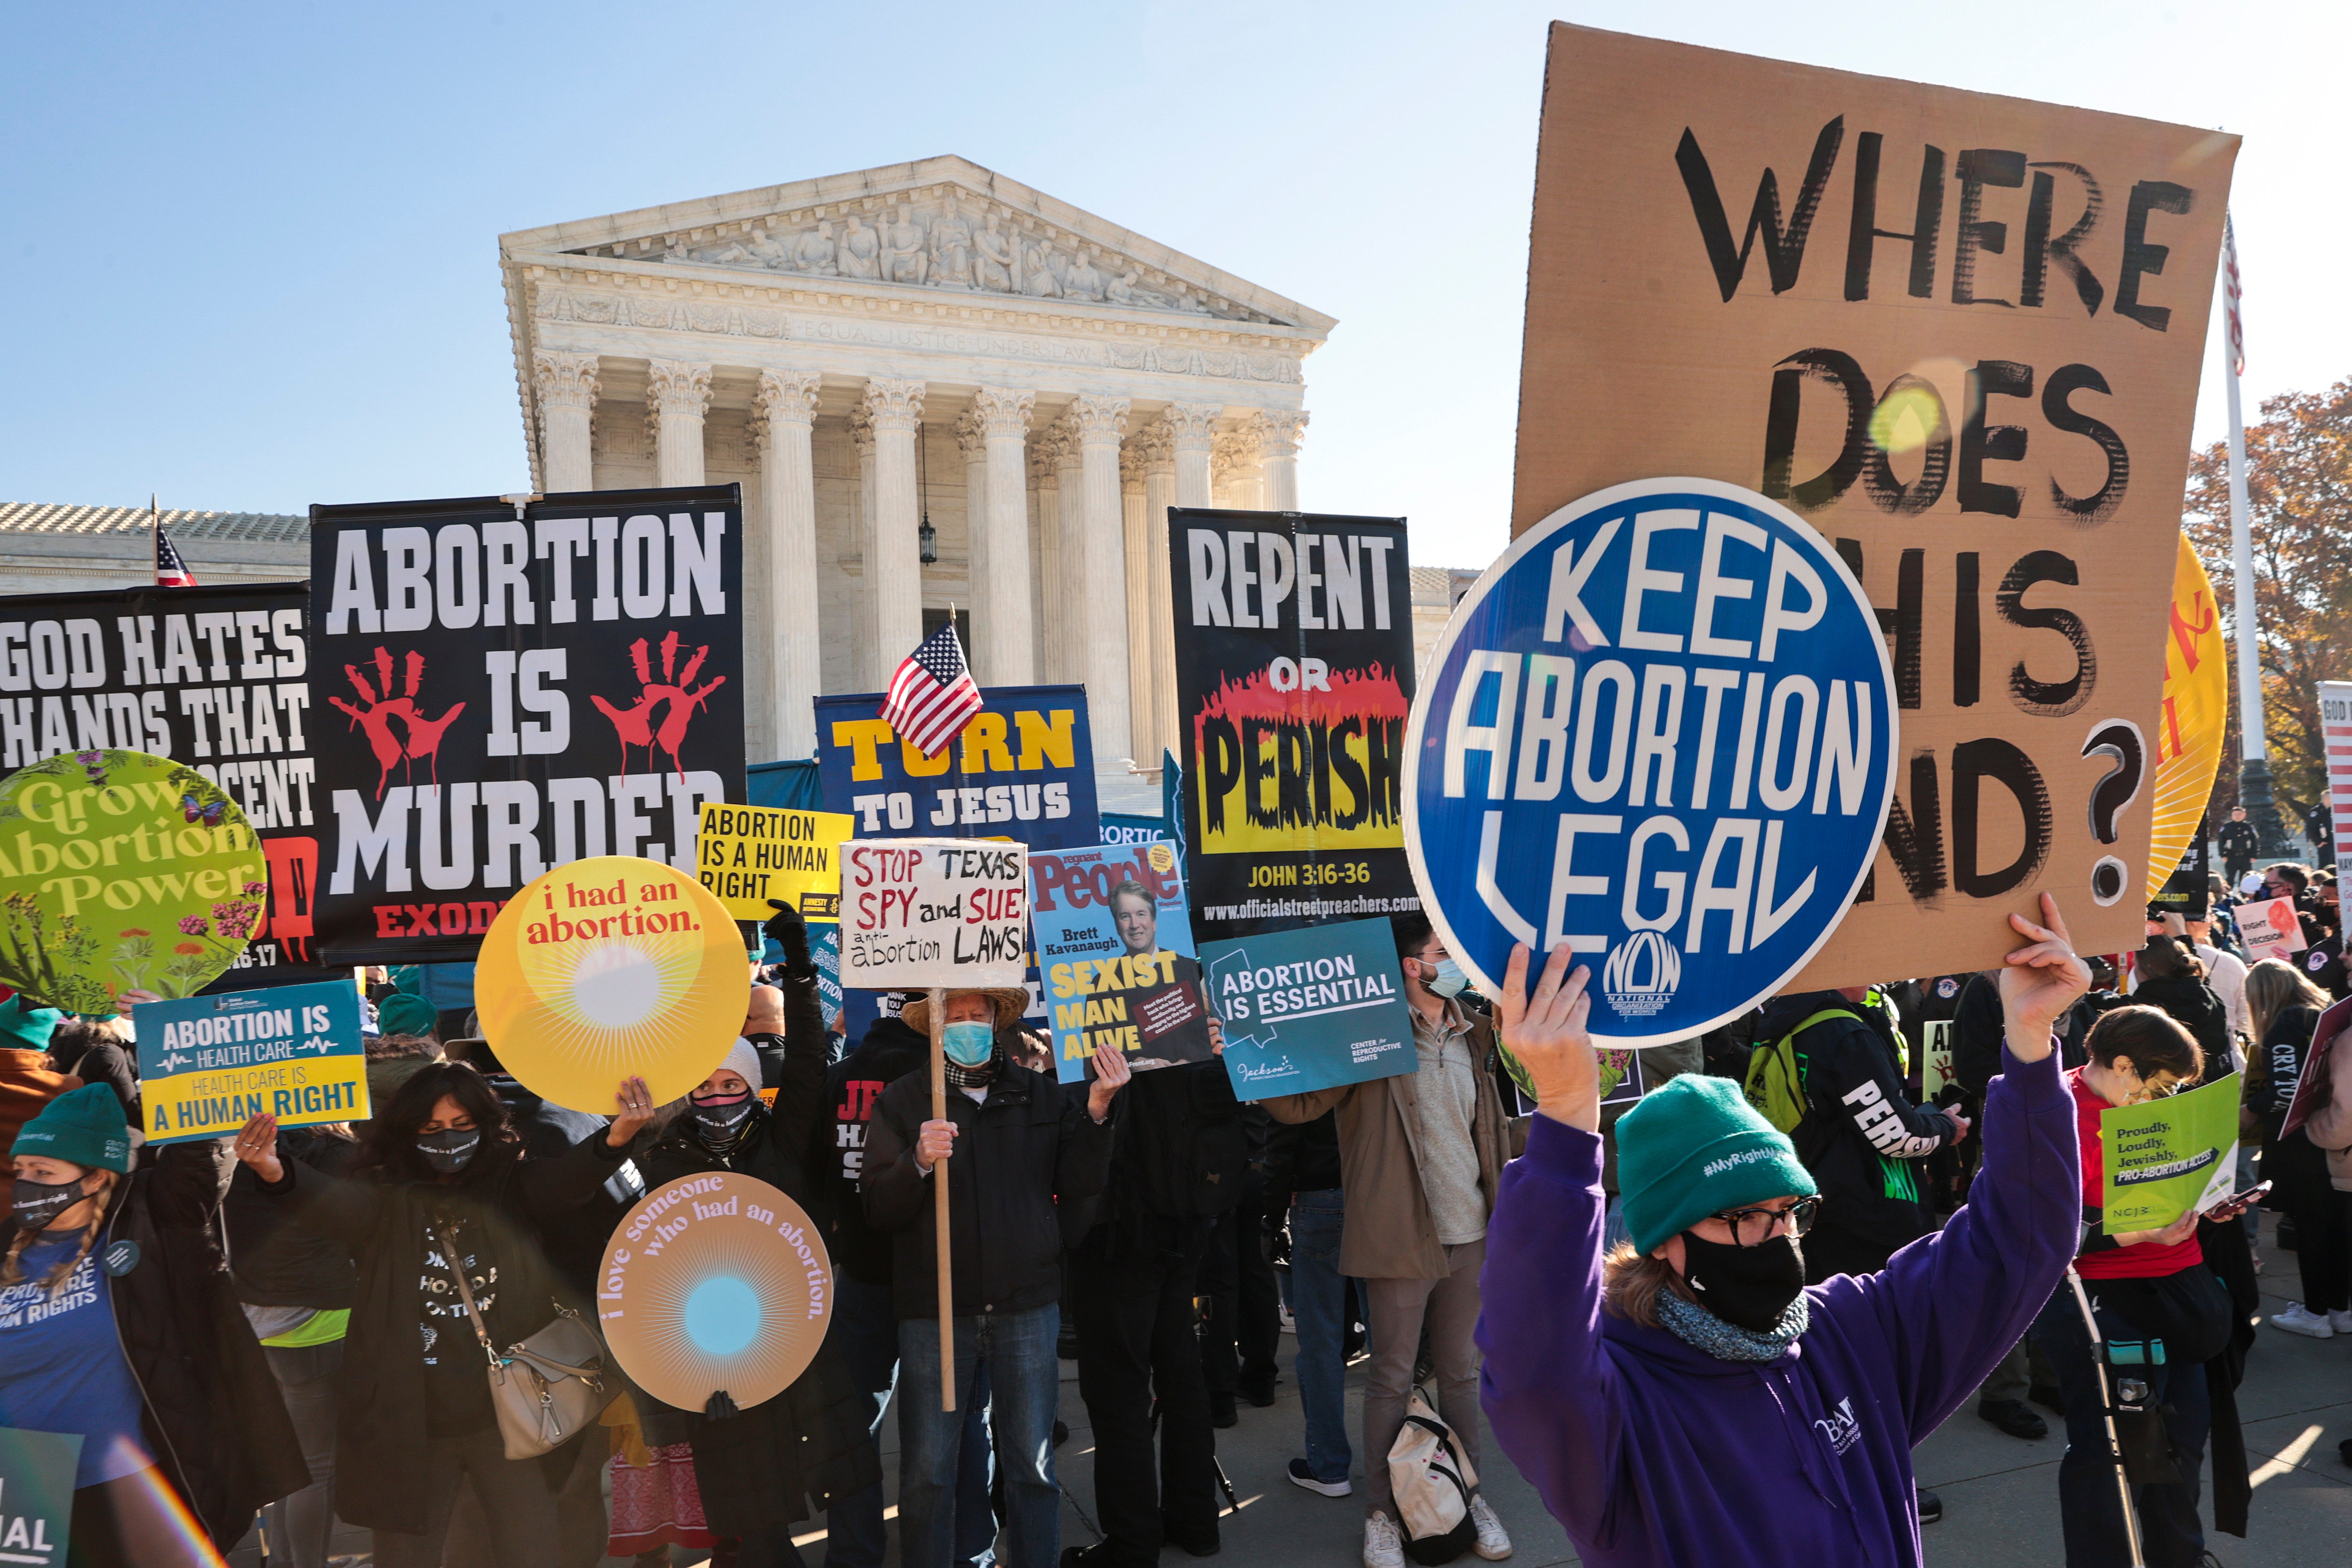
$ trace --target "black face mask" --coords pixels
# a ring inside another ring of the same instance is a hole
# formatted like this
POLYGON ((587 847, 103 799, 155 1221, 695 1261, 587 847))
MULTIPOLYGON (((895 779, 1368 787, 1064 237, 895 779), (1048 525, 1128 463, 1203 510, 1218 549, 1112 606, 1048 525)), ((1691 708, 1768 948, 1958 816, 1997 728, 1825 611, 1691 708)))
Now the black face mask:
POLYGON ((461 1172, 470 1162, 478 1149, 480 1137, 478 1129, 451 1130, 419 1135, 415 1144, 416 1149, 436 1173, 450 1174, 461 1172))
POLYGON ((1804 1287, 1805 1270, 1797 1239, 1784 1233, 1753 1247, 1715 1243, 1687 1231, 1682 1234, 1685 1250, 1683 1274, 1699 1305, 1727 1322, 1760 1332, 1770 1331, 1804 1287))
POLYGON ((690 1112, 697 1124, 699 1135, 707 1146, 720 1150, 730 1146, 740 1135, 755 1102, 749 1093, 733 1100, 689 1102, 690 1112))
POLYGON ((88 1195, 80 1190, 83 1178, 79 1177, 60 1184, 44 1184, 19 1177, 13 1182, 12 1210, 18 1226, 28 1231, 41 1231, 88 1195))

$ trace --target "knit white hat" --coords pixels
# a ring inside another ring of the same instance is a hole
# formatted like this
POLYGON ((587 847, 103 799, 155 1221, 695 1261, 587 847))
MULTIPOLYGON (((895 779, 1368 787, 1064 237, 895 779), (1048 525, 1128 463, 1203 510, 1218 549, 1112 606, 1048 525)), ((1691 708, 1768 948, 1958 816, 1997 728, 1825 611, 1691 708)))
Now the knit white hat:
POLYGON ((718 1068, 713 1070, 732 1070, 741 1077, 755 1095, 765 1088, 761 1061, 755 1049, 748 1039, 739 1036, 718 1068))

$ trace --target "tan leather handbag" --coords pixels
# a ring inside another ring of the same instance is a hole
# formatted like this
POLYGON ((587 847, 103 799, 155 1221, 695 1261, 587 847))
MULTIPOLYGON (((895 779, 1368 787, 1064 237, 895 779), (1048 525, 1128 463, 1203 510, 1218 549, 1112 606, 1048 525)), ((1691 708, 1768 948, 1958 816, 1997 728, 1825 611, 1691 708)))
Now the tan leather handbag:
POLYGON ((444 1226, 435 1232, 457 1284, 463 1305, 487 1358, 489 1387, 508 1460, 529 1459, 551 1451, 594 1422, 619 1392, 617 1382, 606 1375, 605 1349, 595 1328, 560 1302, 551 1302, 556 1316, 541 1330, 499 1354, 472 1297, 453 1231, 444 1226))

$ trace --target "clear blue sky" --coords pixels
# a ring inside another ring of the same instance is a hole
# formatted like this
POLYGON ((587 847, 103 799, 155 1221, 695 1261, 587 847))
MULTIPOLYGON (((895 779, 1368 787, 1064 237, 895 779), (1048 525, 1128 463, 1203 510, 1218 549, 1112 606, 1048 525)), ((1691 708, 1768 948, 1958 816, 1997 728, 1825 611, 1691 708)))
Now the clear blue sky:
MULTIPOLYGON (((2234 201, 2248 284, 2249 399, 2352 375, 2352 314, 2340 302, 2348 226, 2337 173, 2348 26, 2342 5, 1971 0, 1964 5, 1556 3, 1104 5, 599 4, 11 6, 0 94, 0 276, 10 308, 0 401, 0 500, 178 505, 290 512, 322 502, 509 491, 528 484, 495 241, 506 230, 944 153, 959 153, 1339 317, 1332 341, 1307 364, 1313 425, 1302 461, 1302 501, 1311 509, 1410 515, 1421 563, 1484 565, 1506 539, 1530 187, 1545 22, 1553 16, 1759 54, 2225 128, 2246 137, 2234 201)), ((2210 356, 2199 436, 2220 432, 2218 363, 2210 356)))

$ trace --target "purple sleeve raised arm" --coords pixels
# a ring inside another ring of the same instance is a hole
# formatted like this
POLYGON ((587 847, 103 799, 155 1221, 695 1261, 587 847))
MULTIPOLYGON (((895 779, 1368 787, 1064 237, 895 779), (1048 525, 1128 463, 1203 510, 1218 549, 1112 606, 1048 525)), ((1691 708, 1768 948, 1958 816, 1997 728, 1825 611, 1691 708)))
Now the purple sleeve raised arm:
POLYGON ((2022 1336, 2060 1284, 2078 1242, 2082 1193, 2074 1105, 2062 1080, 2057 1049, 2038 1062, 2022 1063, 2002 1049, 2002 1073, 1989 1084, 1981 1124, 1985 1159, 1965 1205, 1938 1233, 1905 1247, 1877 1274, 1833 1279, 1817 1298, 1816 1322, 1824 1312, 1859 1335, 1872 1325, 1891 1349, 1914 1444, 1937 1428, 2022 1336))
POLYGON ((1477 1340, 1483 1351, 1482 1403, 1496 1438, 1572 1536, 1599 1537, 1621 1464, 1623 1393, 1601 1337, 1602 1139, 1538 1114, 1532 1118, 1526 1154, 1506 1165, 1488 1229, 1477 1340))

